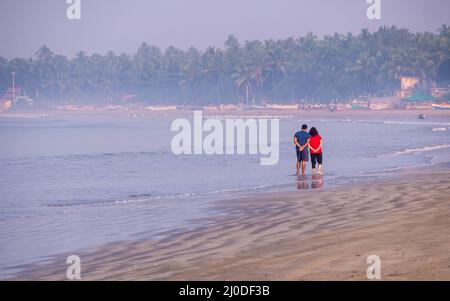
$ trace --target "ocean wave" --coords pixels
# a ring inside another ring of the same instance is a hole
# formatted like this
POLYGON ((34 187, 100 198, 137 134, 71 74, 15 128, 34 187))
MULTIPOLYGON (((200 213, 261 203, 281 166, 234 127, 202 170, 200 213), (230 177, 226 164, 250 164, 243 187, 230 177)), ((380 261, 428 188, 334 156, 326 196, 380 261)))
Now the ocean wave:
POLYGON ((423 125, 444 126, 450 126, 450 123, 446 122, 429 122, 411 121, 407 121, 385 120, 364 120, 358 119, 360 120, 352 119, 320 119, 316 121, 325 122, 336 122, 357 123, 361 123, 378 124, 382 124, 403 125, 423 125))
POLYGON ((69 207, 104 206, 129 204, 142 203, 161 200, 173 200, 187 198, 192 198, 225 194, 232 193, 242 193, 279 188, 292 183, 278 183, 276 184, 264 184, 247 187, 231 189, 223 189, 199 192, 191 192, 171 194, 156 195, 148 194, 136 194, 130 195, 124 199, 114 200, 81 201, 69 201, 47 204, 47 207, 54 207, 58 208, 60 207, 64 208, 69 207))
POLYGON ((0 119, 1 117, 8 118, 39 118, 53 116, 52 114, 38 113, 32 114, 34 113, 30 113, 28 114, 0 114, 0 119))
POLYGON ((207 115, 206 118, 210 118, 222 120, 225 119, 291 119, 294 117, 291 115, 207 115))
POLYGON ((75 160, 92 159, 92 158, 96 159, 109 158, 114 157, 121 158, 141 156, 147 157, 150 156, 162 156, 173 155, 172 151, 140 151, 136 152, 106 152, 102 153, 80 154, 75 153, 71 154, 64 154, 36 156, 29 156, 17 158, 5 159, 0 159, 0 161, 9 162, 12 164, 18 164, 32 160, 32 161, 47 160, 66 160, 70 161, 75 160))
POLYGON ((415 122, 397 121, 384 121, 384 124, 389 124, 408 125, 428 125, 445 126, 450 126, 450 123, 444 122, 415 122))
POLYGON ((381 169, 375 169, 367 171, 361 171, 358 173, 364 175, 369 174, 379 174, 381 173, 394 172, 409 169, 423 167, 427 167, 433 164, 415 164, 417 165, 412 165, 393 167, 381 169))
POLYGON ((174 194, 159 195, 153 196, 135 197, 129 196, 129 198, 122 200, 118 200, 114 201, 114 204, 123 204, 144 202, 156 200, 174 199, 185 198, 192 198, 206 196, 218 195, 222 194, 233 193, 250 192, 260 190, 271 189, 280 187, 291 184, 289 183, 278 183, 274 184, 264 184, 247 187, 228 189, 221 189, 208 191, 198 192, 190 192, 174 194))
POLYGON ((417 148, 411 149, 407 149, 399 151, 387 155, 381 156, 384 157, 389 157, 405 155, 411 154, 416 155, 414 154, 419 154, 427 152, 429 152, 442 149, 450 148, 450 145, 446 144, 444 145, 440 145, 428 146, 417 148))
POLYGON ((447 131, 447 128, 443 127, 439 128, 433 128, 432 131, 436 132, 443 131, 447 131))

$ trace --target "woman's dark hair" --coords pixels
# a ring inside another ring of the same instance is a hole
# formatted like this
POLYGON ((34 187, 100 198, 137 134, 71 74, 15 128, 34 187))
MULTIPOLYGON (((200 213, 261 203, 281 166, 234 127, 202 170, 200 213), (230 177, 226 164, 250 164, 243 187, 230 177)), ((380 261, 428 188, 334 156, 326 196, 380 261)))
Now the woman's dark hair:
POLYGON ((309 132, 309 134, 313 137, 317 136, 319 134, 316 128, 314 127, 312 127, 309 132))

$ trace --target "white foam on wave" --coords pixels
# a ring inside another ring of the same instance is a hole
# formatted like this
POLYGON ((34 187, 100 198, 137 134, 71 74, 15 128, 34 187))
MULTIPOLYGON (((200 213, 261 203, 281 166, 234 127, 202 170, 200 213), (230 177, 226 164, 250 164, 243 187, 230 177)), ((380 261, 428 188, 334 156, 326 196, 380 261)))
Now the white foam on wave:
POLYGON ((385 121, 382 123, 388 124, 407 125, 428 125, 445 126, 450 126, 450 123, 442 122, 416 122, 398 121, 385 121))
POLYGON ((407 149, 400 151, 387 155, 388 157, 404 155, 413 154, 413 155, 422 153, 427 152, 429 152, 442 149, 450 148, 450 145, 446 144, 447 145, 440 145, 428 146, 412 149, 407 149))
POLYGON ((15 113, 17 114, 9 113, 7 114, 0 114, 0 117, 7 118, 39 118, 53 116, 52 114, 38 113, 21 114, 15 113))
POLYGON ((217 119, 221 120, 226 119, 274 119, 291 119, 294 117, 291 115, 207 115, 207 118, 213 119, 217 119))
POLYGON ((403 170, 409 169, 413 168, 426 167, 430 166, 430 164, 418 164, 416 165, 412 165, 395 167, 380 169, 376 169, 368 171, 360 171, 359 173, 364 175, 369 174, 377 174, 389 172, 393 172, 403 170))
POLYGON ((432 131, 437 132, 443 131, 447 131, 447 128, 443 127, 439 128, 433 128, 432 131))
POLYGON ((118 200, 113 202, 107 202, 113 204, 122 204, 139 203, 152 201, 159 200, 173 199, 186 198, 192 198, 206 196, 211 196, 221 194, 246 192, 250 192, 255 191, 280 187, 291 184, 287 182, 288 183, 265 184, 248 187, 231 189, 223 189, 210 191, 198 192, 192 192, 175 194, 165 195, 159 195, 152 197, 135 198, 133 199, 118 200))
POLYGON ((450 126, 450 123, 446 122, 429 122, 423 121, 425 122, 417 121, 406 121, 384 120, 364 120, 358 119, 360 120, 348 119, 321 119, 317 121, 326 122, 324 121, 333 122, 338 122, 359 123, 365 123, 380 124, 401 125, 423 125, 444 126, 450 126))
POLYGON ((131 197, 119 200, 110 200, 88 201, 80 201, 61 203, 57 203, 47 204, 47 207, 59 207, 66 208, 75 207, 98 206, 123 205, 127 204, 142 203, 162 200, 187 199, 192 198, 209 196, 225 194, 230 193, 241 193, 258 191, 259 190, 274 189, 285 186, 291 184, 288 182, 283 183, 265 184, 247 187, 231 189, 222 189, 209 191, 197 192, 192 192, 172 194, 158 195, 153 196, 149 195, 144 195, 135 197, 131 197))

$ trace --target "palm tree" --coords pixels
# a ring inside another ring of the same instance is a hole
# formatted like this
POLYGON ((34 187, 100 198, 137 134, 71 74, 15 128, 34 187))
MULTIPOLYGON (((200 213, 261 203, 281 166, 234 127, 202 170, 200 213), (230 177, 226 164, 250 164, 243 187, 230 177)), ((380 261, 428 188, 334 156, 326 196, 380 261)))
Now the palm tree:
POLYGON ((335 98, 345 98, 362 94, 390 94, 398 88, 398 77, 404 75, 420 76, 425 84, 438 79, 450 60, 450 26, 444 25, 434 33, 413 33, 403 28, 382 26, 374 32, 364 29, 358 34, 335 34, 319 38, 311 32, 301 37, 281 40, 247 41, 241 44, 233 34, 228 37, 222 49, 210 47, 203 51, 192 48, 185 51, 174 47, 169 47, 163 51, 157 47, 143 42, 133 55, 108 52, 104 55, 80 52, 72 59, 55 54, 45 45, 38 49, 35 58, 7 60, 0 58, 0 90, 8 87, 12 70, 16 72, 18 83, 29 91, 39 90, 39 96, 53 103, 65 99, 75 102, 110 99, 119 99, 123 93, 136 94, 143 101, 205 104, 211 102, 234 101, 262 102, 266 98, 279 100, 292 99, 302 99, 328 101, 335 98))

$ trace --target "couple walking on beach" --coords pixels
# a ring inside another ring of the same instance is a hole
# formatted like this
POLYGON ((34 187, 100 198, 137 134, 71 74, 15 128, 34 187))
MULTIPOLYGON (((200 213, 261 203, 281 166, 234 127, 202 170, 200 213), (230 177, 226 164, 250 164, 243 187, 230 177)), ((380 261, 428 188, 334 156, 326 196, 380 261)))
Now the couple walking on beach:
POLYGON ((318 164, 317 173, 320 176, 322 173, 322 165, 323 161, 322 150, 322 138, 315 127, 312 127, 308 133, 308 126, 305 124, 302 125, 302 130, 296 133, 294 137, 294 143, 296 147, 297 155, 297 176, 305 176, 306 165, 309 160, 309 154, 311 154, 312 170, 313 177, 316 175, 316 164, 318 164))

